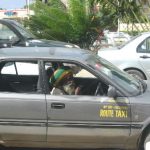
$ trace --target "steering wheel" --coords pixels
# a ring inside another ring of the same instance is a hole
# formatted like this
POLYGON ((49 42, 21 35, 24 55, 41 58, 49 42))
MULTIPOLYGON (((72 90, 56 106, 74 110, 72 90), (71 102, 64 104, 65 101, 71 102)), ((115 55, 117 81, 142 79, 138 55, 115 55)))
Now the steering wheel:
POLYGON ((103 92, 102 84, 99 82, 96 88, 95 95, 96 96, 100 95, 104 95, 104 90, 103 92))

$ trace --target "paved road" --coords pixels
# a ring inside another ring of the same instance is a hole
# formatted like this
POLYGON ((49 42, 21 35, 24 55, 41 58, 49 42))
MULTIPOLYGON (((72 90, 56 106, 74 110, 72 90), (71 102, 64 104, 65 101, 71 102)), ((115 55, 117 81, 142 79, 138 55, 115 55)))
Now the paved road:
MULTIPOLYGON (((31 148, 33 149, 29 148, 3 148, 0 150, 72 150, 70 149, 47 149, 41 148, 42 149, 31 148)), ((120 149, 93 149, 95 150, 118 150, 120 149)), ((92 149, 87 149, 88 150, 94 150, 92 149)), ((86 150, 86 149, 82 149, 82 150, 86 150)), ((75 149, 78 150, 80 149, 75 149)), ((75 150, 74 148, 73 150, 75 150)))
MULTIPOLYGON (((87 150, 85 149, 56 149, 52 148, 54 149, 42 148, 0 148, 0 150, 87 150)), ((89 150, 120 150, 118 149, 86 149, 89 150)))
POLYGON ((63 149, 53 148, 49 149, 51 148, 0 148, 0 150, 121 150, 119 149, 63 149))

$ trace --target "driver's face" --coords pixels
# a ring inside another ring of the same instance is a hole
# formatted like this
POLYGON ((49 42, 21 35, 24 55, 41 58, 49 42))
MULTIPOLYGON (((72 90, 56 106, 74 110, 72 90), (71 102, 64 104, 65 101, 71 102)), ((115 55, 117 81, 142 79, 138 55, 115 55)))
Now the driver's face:
POLYGON ((70 81, 69 81, 64 85, 63 86, 63 87, 66 93, 68 93, 70 95, 74 95, 75 93, 75 84, 73 80, 70 81))

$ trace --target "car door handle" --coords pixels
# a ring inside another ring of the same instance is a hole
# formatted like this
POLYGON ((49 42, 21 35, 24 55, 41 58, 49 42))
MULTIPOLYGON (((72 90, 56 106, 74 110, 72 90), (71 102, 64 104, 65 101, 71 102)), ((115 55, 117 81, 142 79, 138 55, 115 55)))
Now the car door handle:
POLYGON ((63 103, 52 103, 51 106, 52 109, 64 109, 65 108, 65 104, 63 103))
POLYGON ((150 58, 149 56, 145 55, 139 57, 145 59, 147 58, 150 58))

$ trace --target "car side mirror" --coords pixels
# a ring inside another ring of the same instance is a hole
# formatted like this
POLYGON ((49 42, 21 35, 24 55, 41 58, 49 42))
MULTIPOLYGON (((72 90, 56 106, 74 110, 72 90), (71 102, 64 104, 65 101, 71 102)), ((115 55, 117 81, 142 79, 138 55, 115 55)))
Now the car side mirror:
POLYGON ((116 88, 112 86, 109 85, 109 86, 107 94, 108 97, 114 97, 112 98, 116 99, 118 95, 117 92, 116 88))

